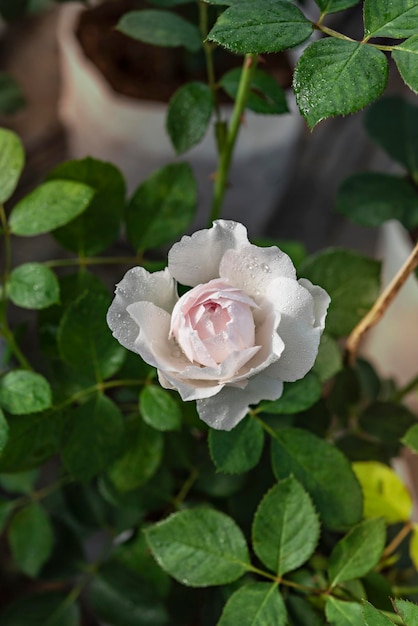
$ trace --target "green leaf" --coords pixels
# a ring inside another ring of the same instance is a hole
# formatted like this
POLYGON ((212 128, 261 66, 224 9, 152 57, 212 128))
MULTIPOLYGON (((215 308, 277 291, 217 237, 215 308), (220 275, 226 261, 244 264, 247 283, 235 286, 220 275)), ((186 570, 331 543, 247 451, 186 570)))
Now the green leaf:
POLYGON ((86 209, 94 195, 94 191, 91 187, 77 182, 56 180, 47 182, 41 185, 15 205, 11 213, 9 222, 12 233, 23 236, 31 236, 49 232, 72 220, 86 209))
POLYGON ((286 604, 289 614, 290 619, 289 623, 295 626, 325 626, 325 622, 320 613, 316 611, 308 601, 297 595, 289 594, 286 599, 286 604))
POLYGON ((285 605, 276 584, 266 583, 251 583, 242 587, 233 593, 225 606, 217 626, 259 626, 284 626, 287 622, 285 605))
POLYGON ((0 454, 4 449, 8 441, 9 433, 9 425, 7 420, 3 412, 0 407, 0 454))
POLYGON ((5 410, 14 415, 20 415, 39 412, 49 408, 52 404, 52 396, 50 387, 48 382, 44 377, 37 373, 24 370, 13 370, 0 378, 0 404, 5 410))
POLYGON ((359 522, 362 516, 362 492, 357 479, 348 461, 340 451, 329 443, 308 432, 294 428, 283 428, 276 432, 272 445, 272 459, 274 475, 280 480, 293 474, 309 493, 325 525, 331 529, 340 529, 351 526, 359 522), (340 488, 344 484, 344 491, 340 488))
POLYGON ((197 52, 202 46, 202 40, 200 32, 197 27, 178 15, 169 11, 155 10, 142 10, 140 11, 132 11, 124 14, 116 27, 119 31, 137 40, 154 45, 166 47, 174 47, 183 46, 191 52, 197 52))
POLYGON ((407 431, 402 439, 402 443, 410 448, 414 453, 418 454, 418 424, 415 424, 407 431))
POLYGON ((311 407, 320 399, 322 391, 322 387, 318 378, 313 372, 309 372, 304 378, 292 383, 285 383, 283 394, 278 400, 259 403, 259 410, 271 414, 293 414, 301 412, 311 407))
POLYGON ((345 115, 358 111, 377 98, 385 89, 388 73, 387 59, 382 51, 364 44, 329 37, 315 42, 306 49, 295 68, 293 84, 298 106, 311 129, 321 120, 337 115, 345 115))
POLYGON ((394 604, 397 612, 402 618, 405 623, 405 626, 416 626, 418 618, 418 605, 409 601, 401 599, 395 599, 394 604))
POLYGON ((153 173, 145 182, 140 185, 134 194, 128 206, 127 213, 127 233, 132 244, 138 249, 148 249, 166 244, 182 234, 193 219, 197 200, 196 182, 190 166, 185 163, 176 163, 165 166, 153 173))
POLYGON ((379 611, 373 606, 368 602, 366 602, 363 607, 363 615, 366 626, 393 626, 393 622, 379 611))
POLYGON ((403 165, 414 177, 416 183, 418 179, 418 107, 408 102, 400 96, 392 96, 383 99, 371 106, 366 113, 365 118, 366 128, 371 138, 387 151, 390 157, 403 165))
POLYGON ((14 269, 11 273, 7 286, 7 294, 14 304, 23 308, 40 310, 59 302, 59 285, 56 276, 52 270, 43 264, 33 262, 21 265, 14 269))
POLYGON ((302 566, 312 555, 319 541, 320 527, 318 517, 309 495, 295 478, 291 477, 276 484, 263 498, 254 517, 252 532, 252 540, 254 550, 260 560, 279 577, 302 566))
POLYGON ((61 179, 89 185, 94 191, 94 195, 82 215, 54 232, 54 237, 66 248, 82 255, 89 256, 95 255, 109 247, 119 237, 122 215, 125 204, 125 184, 122 174, 113 164, 89 158, 65 162, 54 169, 49 176, 50 180, 61 179))
POLYGON ((376 518, 367 520, 352 528, 348 534, 336 544, 331 554, 328 568, 331 587, 343 582, 362 577, 375 567, 379 561, 385 547, 386 533, 384 521, 382 518, 376 518))
POLYGON ((49 557, 53 548, 53 533, 49 519, 44 510, 39 504, 35 503, 20 509, 13 517, 10 523, 8 531, 8 537, 12 553, 15 561, 21 570, 29 576, 33 577, 37 576, 43 565, 49 557))
POLYGON ((37 592, 20 597, 7 607, 7 609, 0 614, 0 623, 4 626, 80 626, 78 607, 74 604, 67 604, 65 594, 56 592, 42 593, 37 592))
POLYGON ((209 432, 208 442, 211 457, 218 471, 230 474, 240 474, 248 471, 257 465, 260 459, 262 452, 264 440, 264 432, 262 426, 254 419, 248 418, 243 420, 234 428, 230 431, 223 431, 212 429, 209 432))
POLYGON ((407 489, 395 472, 387 466, 381 463, 374 461, 367 461, 363 462, 358 462, 353 464, 353 469, 361 485, 364 497, 364 518, 383 517, 388 524, 400 522, 405 522, 410 519, 412 508, 412 499, 407 489))
POLYGON ((277 52, 294 47, 306 40, 313 33, 313 27, 311 23, 296 6, 285 0, 259 0, 256 4, 251 0, 245 0, 234 4, 222 13, 208 35, 208 39, 215 42, 236 53, 260 53, 277 52))
POLYGON ((354 602, 346 602, 330 596, 326 601, 325 612, 327 619, 333 626, 360 626, 363 622, 362 608, 361 604, 354 602))
POLYGON ((123 419, 119 409, 110 399, 98 393, 96 396, 69 413, 64 433, 62 455, 64 464, 68 471, 77 479, 81 481, 88 481, 94 476, 107 468, 121 450, 122 440, 124 432, 123 419))
POLYGON ((232 519, 223 513, 209 508, 196 508, 175 513, 145 531, 148 544, 159 565, 173 577, 187 586, 198 587, 227 584, 241 577, 249 564, 249 556, 245 539, 241 531, 232 519))
POLYGON ((0 474, 0 484, 3 489, 10 493, 29 494, 34 490, 35 484, 39 477, 39 471, 35 470, 32 470, 23 472, 7 474, 0 474))
POLYGON ((418 0, 399 0, 389 3, 385 0, 365 0, 364 5, 364 14, 365 36, 370 37, 382 37, 405 38, 416 34, 418 14, 418 0))
POLYGON ((14 509, 14 503, 11 501, 7 501, 0 498, 0 533, 2 533, 11 514, 14 509))
POLYGON ((392 56, 397 66, 398 70, 404 81, 409 87, 412 90, 416 93, 418 93, 418 71, 417 66, 418 44, 418 35, 414 35, 400 44, 392 52, 392 56))
POLYGON ((115 562, 111 562, 101 567, 99 575, 94 577, 90 593, 91 602, 99 619, 112 626, 163 626, 169 623, 168 615, 160 599, 153 588, 142 580, 130 570, 115 562))
POLYGON ((58 332, 58 345, 63 360, 74 369, 89 376, 95 376, 99 381, 108 378, 115 374, 122 365, 126 352, 113 338, 106 322, 106 315, 110 302, 109 296, 103 294, 87 292, 69 306, 61 321, 58 332))
POLYGON ((386 221, 393 219, 399 220, 409 231, 418 225, 418 195, 416 190, 409 181, 394 175, 368 172, 352 176, 343 182, 338 192, 337 199, 337 210, 344 214, 354 222, 363 226, 374 227, 379 226, 386 221))
POLYGON ((167 116, 167 131, 177 154, 181 154, 200 142, 206 133, 212 113, 213 103, 212 94, 210 89, 206 84, 199 82, 191 82, 184 85, 177 90, 170 101, 167 116))
POLYGON ((2 204, 11 197, 16 187, 24 166, 24 162, 25 158, 23 146, 17 135, 13 132, 4 128, 0 128, 0 204, 2 204))
POLYGON ((179 430, 181 426, 182 418, 180 407, 171 394, 166 390, 154 385, 146 385, 140 393, 139 406, 142 417, 147 424, 156 430, 165 431, 179 430))
POLYGON ((161 433, 143 423, 141 419, 137 419, 128 425, 127 442, 124 449, 124 453, 112 464, 109 470, 109 476, 112 482, 119 491, 124 492, 135 489, 150 479, 155 473, 161 463, 163 452, 163 439, 161 433))
POLYGON ((338 337, 347 335, 364 316, 374 303, 379 294, 380 284, 380 263, 352 251, 340 249, 330 249, 310 257, 301 267, 300 274, 307 278, 314 284, 319 284, 327 291, 331 298, 331 303, 328 311, 326 327, 328 333, 338 337))
POLYGON ((342 370, 343 364, 341 351, 336 341, 324 332, 321 338, 317 357, 312 371, 319 379, 321 383, 325 382, 334 376, 340 371, 342 370))
POLYGON ((403 405, 391 402, 376 402, 368 406, 361 414, 359 418, 359 424, 360 428, 369 434, 383 442, 389 444, 396 445, 401 437, 403 437, 409 428, 416 424, 415 416, 403 405))
POLYGON ((315 0, 320 9, 323 15, 336 12, 341 11, 350 7, 354 6, 359 3, 360 0, 315 0))
MULTIPOLYGON (((256 69, 252 78, 250 90, 246 103, 246 108, 260 114, 280 114, 288 112, 288 108, 284 91, 272 76, 262 70, 256 69)), ((237 96, 242 72, 241 68, 235 68, 225 73, 219 82, 219 84, 231 98, 235 100, 237 96)))
POLYGON ((14 78, 3 72, 0 72, 0 113, 4 115, 9 115, 14 113, 21 109, 25 105, 26 101, 22 91, 18 83, 14 79, 14 78))

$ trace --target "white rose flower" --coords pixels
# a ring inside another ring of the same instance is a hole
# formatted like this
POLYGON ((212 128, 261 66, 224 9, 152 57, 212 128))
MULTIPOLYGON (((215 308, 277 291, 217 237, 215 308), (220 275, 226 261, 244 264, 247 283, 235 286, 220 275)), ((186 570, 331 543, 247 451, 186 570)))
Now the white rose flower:
POLYGON ((249 406, 263 400, 276 400, 281 396, 284 382, 294 381, 304 377, 314 364, 330 299, 324 290, 304 279, 297 280, 295 268, 288 256, 276 247, 261 248, 249 243, 246 229, 241 223, 217 219, 210 229, 201 230, 173 245, 168 255, 168 268, 151 274, 140 266, 128 271, 116 288, 115 298, 108 312, 107 321, 114 335, 123 346, 137 353, 148 363, 157 368, 160 383, 164 388, 178 390, 183 400, 196 400, 198 413, 203 421, 215 429, 230 430, 248 413, 249 406), (193 288, 179 298, 177 292, 177 282, 193 288))

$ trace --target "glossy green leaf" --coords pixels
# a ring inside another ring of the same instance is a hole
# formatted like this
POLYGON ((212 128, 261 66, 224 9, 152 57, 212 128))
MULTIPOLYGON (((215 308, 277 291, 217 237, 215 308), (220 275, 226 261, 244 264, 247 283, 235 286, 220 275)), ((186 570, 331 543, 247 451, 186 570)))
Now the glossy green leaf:
POLYGON ((206 133, 211 117, 213 105, 213 100, 211 90, 205 83, 197 82, 191 82, 184 85, 177 90, 170 101, 167 116, 167 131, 177 154, 181 154, 200 142, 206 133))
MULTIPOLYGON (((246 102, 246 108, 260 114, 280 114, 288 112, 288 108, 284 91, 282 88, 272 76, 262 70, 256 69, 253 76, 249 93, 246 102)), ((219 82, 219 84, 230 97, 235 100, 237 95, 242 73, 241 68, 235 68, 225 73, 219 82)))
POLYGON ((175 163, 166 166, 156 171, 143 183, 138 187, 129 204, 127 211, 127 233, 132 244, 138 249, 147 249, 169 243, 174 239, 182 234, 193 219, 197 200, 197 193, 196 182, 190 166, 185 163, 175 163))
POLYGON ((343 368, 342 354, 337 342, 324 332, 321 338, 318 353, 312 372, 317 376, 321 383, 325 382, 337 374, 343 368))
POLYGON ((397 0, 394 2, 388 2, 385 0, 365 0, 364 5, 364 14, 365 36, 370 37, 382 37, 405 38, 416 34, 417 29, 418 9, 418 0, 397 0))
POLYGON ((118 371, 122 364, 125 356, 125 350, 114 340, 106 322, 106 315, 110 302, 110 297, 97 293, 87 292, 70 305, 61 321, 58 332, 58 345, 63 360, 74 369, 88 376, 94 376, 100 380, 110 377, 118 371))
POLYGON ((50 407, 52 403, 52 398, 50 386, 48 382, 44 377, 37 373, 19 369, 8 372, 0 378, 0 406, 13 415, 20 415, 39 412, 44 410, 50 407))
POLYGON ((390 467, 381 463, 374 461, 367 461, 363 462, 358 462, 353 464, 353 469, 361 485, 364 496, 364 518, 383 517, 388 524, 400 522, 405 522, 410 519, 412 508, 412 499, 407 489, 398 476, 390 467))
POLYGON ((372 139, 388 152, 389 156, 403 165, 412 174, 418 182, 418 106, 408 102, 400 96, 391 96, 378 101, 369 108, 365 116, 365 126, 372 139))
POLYGON ((0 407, 0 455, 1 453, 5 447, 8 441, 9 431, 9 425, 7 420, 3 412, 0 407))
POLYGON ((293 84, 299 109, 311 128, 324 119, 337 115, 345 115, 358 111, 381 95, 386 85, 388 73, 388 65, 384 53, 373 47, 359 43, 329 37, 315 42, 306 49, 295 68, 293 84))
POLYGON ((71 181, 55 180, 42 184, 15 205, 11 213, 9 222, 12 233, 24 236, 31 236, 49 232, 67 223, 79 215, 86 209, 93 197, 95 191, 90 187, 84 184, 71 181))
POLYGON ((8 531, 8 537, 13 557, 16 563, 22 571, 29 576, 35 577, 39 572, 51 553, 53 548, 53 532, 49 519, 44 510, 39 504, 35 503, 27 506, 19 510, 13 517, 10 523, 8 531))
POLYGON ((17 135, 13 132, 4 128, 0 128, 0 204, 3 204, 13 193, 16 187, 24 166, 25 156, 23 146, 17 135))
POLYGON ((365 623, 365 626, 393 626, 393 622, 389 618, 384 615, 377 609, 368 602, 366 602, 363 607, 363 615, 365 623))
POLYGON ((279 577, 302 566, 312 555, 319 541, 320 527, 318 517, 310 497, 298 481, 292 476, 275 485, 263 498, 258 508, 254 518, 252 530, 252 541, 254 550, 260 560, 279 577))
POLYGON ((326 600, 325 611, 327 619, 333 626, 359 626, 363 623, 362 606, 361 604, 354 602, 343 601, 331 596, 326 600))
POLYGON ((111 562, 100 569, 99 575, 94 578, 90 592, 90 598, 93 606, 100 620, 111 626, 163 626, 169 623, 169 618, 161 601, 154 589, 131 571, 115 562, 111 562))
POLYGON ((158 10, 142 10, 125 13, 117 25, 117 29, 126 35, 143 42, 159 46, 170 47, 183 46, 191 52, 197 52, 202 46, 202 38, 199 29, 193 24, 176 14, 168 11, 158 10))
POLYGON ((380 263, 353 251, 340 249, 330 249, 310 257, 301 267, 300 273, 314 284, 319 284, 327 291, 331 298, 331 302, 328 312, 326 324, 326 329, 328 333, 338 337, 347 335, 364 316, 374 303, 379 294, 380 284, 380 263))
POLYGON ((331 586, 337 585, 343 582, 362 577, 376 566, 384 550, 386 538, 386 532, 384 520, 381 518, 374 518, 363 522, 352 528, 348 534, 336 544, 331 554, 329 562, 329 577, 331 586))
POLYGON ((396 444, 405 434, 408 429, 416 424, 416 419, 413 413, 403 405, 391 402, 376 402, 368 406, 361 414, 359 418, 359 425, 361 429, 376 438, 388 444, 396 444))
POLYGON ((398 613, 402 618, 405 623, 405 626, 416 626, 418 618, 418 605, 409 601, 401 599, 394 599, 394 605, 398 613))
POLYGON ((282 396, 276 401, 263 402, 259 404, 259 409, 264 412, 271 414, 292 414, 301 412, 308 409, 318 401, 321 397, 322 387, 318 378, 315 373, 309 372, 304 378, 292 383, 285 383, 282 396))
POLYGON ((256 4, 250 0, 243 0, 234 4, 222 13, 208 35, 208 39, 215 42, 236 53, 260 53, 277 52, 296 46, 306 40, 313 33, 313 27, 311 23, 296 6, 285 0, 258 0, 256 4))
POLYGON ((344 181, 339 189, 337 197, 337 209, 354 222, 364 226, 374 227, 379 226, 386 221, 393 219, 399 220, 409 231, 418 225, 418 195, 416 190, 410 182, 400 177, 388 174, 367 172, 352 176, 344 181))
POLYGON ((65 593, 47 592, 40 593, 38 592, 21 596, 10 605, 0 615, 0 623, 4 626, 79 626, 80 620, 78 607, 74 603, 68 604, 65 593))
POLYGON ((163 451, 163 439, 161 433, 145 424, 139 419, 137 419, 130 424, 128 424, 127 441, 125 445, 124 452, 109 468, 109 476, 112 482, 119 491, 124 492, 135 489, 150 479, 155 473, 161 463, 163 451))
POLYGON ((108 467, 121 450, 124 432, 123 417, 118 407, 110 399, 103 395, 98 394, 68 414, 63 440, 62 457, 65 466, 72 476, 81 481, 87 481, 108 467))
POLYGON ((147 424, 156 430, 165 431, 179 430, 181 426, 182 416, 179 405, 170 393, 170 392, 155 385, 147 385, 141 390, 139 401, 139 406, 142 417, 147 424))
POLYGON ((354 6, 360 2, 360 0, 315 0, 320 9, 322 14, 326 14, 338 12, 348 8, 354 6))
POLYGON ((351 526, 359 522, 362 516, 362 492, 357 479, 346 457, 335 447, 331 444, 306 431, 294 428, 283 428, 276 432, 272 444, 272 461, 274 474, 279 480, 292 475, 300 482, 310 495, 325 525, 332 529, 340 529, 351 526), (344 491, 340 488, 344 484, 344 491))
POLYGON ((7 294, 14 304, 23 308, 32 309, 42 309, 59 302, 59 286, 57 278, 54 272, 42 263, 31 262, 23 264, 15 268, 11 273, 7 286, 7 294))
POLYGON ((49 175, 50 180, 60 179, 90 186, 94 191, 94 195, 82 215, 54 232, 54 237, 66 248, 82 255, 89 256, 95 255, 109 247, 119 236, 123 212, 125 204, 125 184, 122 174, 113 164, 101 161, 89 157, 84 159, 65 162, 56 167, 49 175))
POLYGON ((225 606, 220 619, 217 623, 217 626, 258 626, 283 626, 287 625, 286 609, 282 598, 276 584, 258 582, 248 584, 235 591, 229 599, 225 606))
POLYGON ((418 34, 417 33, 396 47, 392 52, 392 56, 405 83, 416 93, 418 93, 418 34))
POLYGON ((241 531, 232 519, 223 513, 209 508, 196 508, 175 513, 145 531, 148 544, 155 558, 161 567, 177 580, 187 586, 198 587, 227 584, 241 577, 249 563, 249 556, 245 539, 241 531))
POLYGON ((254 419, 246 418, 230 431, 225 431, 210 429, 208 440, 209 448, 211 457, 218 471, 230 474, 237 474, 246 472, 256 466, 260 459, 262 452, 264 440, 264 431, 260 424, 254 419))
POLYGON ((0 114, 5 115, 9 115, 14 113, 21 109, 25 104, 25 98, 19 85, 13 77, 3 72, 0 72, 0 114))

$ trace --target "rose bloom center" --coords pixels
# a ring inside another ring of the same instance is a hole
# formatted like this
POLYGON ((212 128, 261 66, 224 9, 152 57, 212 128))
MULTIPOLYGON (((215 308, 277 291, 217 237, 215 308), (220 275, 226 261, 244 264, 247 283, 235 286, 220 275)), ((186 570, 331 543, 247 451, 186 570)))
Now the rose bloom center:
POLYGON ((208 283, 200 285, 192 289, 180 298, 173 309, 170 332, 170 338, 175 338, 182 351, 191 362, 206 366, 213 367, 220 364, 232 353, 254 347, 255 335, 255 326, 252 308, 258 308, 257 304, 242 291, 219 279, 214 279, 208 283))

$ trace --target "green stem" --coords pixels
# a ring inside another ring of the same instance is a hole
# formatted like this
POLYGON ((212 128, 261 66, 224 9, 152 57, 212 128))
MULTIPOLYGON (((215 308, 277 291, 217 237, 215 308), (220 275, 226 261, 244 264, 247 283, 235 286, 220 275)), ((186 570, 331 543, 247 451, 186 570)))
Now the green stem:
POLYGON ((417 595, 418 593, 418 586, 392 586, 392 590, 395 596, 399 597, 406 596, 417 595))
POLYGON ((197 479, 199 475, 199 471, 193 467, 188 477, 182 486, 178 494, 174 498, 172 502, 173 506, 177 509, 179 509, 181 505, 186 498, 190 490, 197 479))
POLYGON ((394 402, 398 402, 401 400, 411 392, 418 388, 418 375, 417 375, 403 387, 399 389, 391 396, 390 400, 394 402))
POLYGON ((241 78, 235 103, 226 138, 221 150, 220 160, 215 180, 212 208, 209 223, 209 227, 213 221, 219 218, 221 208, 226 190, 232 157, 239 130, 242 122, 242 118, 250 88, 253 75, 256 68, 258 57, 254 54, 246 54, 244 60, 241 78))
POLYGON ((318 30, 332 37, 339 39, 356 43, 358 43, 359 42, 341 33, 323 25, 322 23, 318 22, 317 23, 313 23, 313 27, 317 30, 318 30))
POLYGON ((208 42, 206 38, 208 33, 208 4, 202 0, 198 0, 199 12, 199 25, 203 41, 203 47, 205 58, 208 84, 212 94, 213 104, 217 122, 221 122, 221 113, 218 98, 218 92, 215 74, 212 50, 213 50, 212 44, 208 42))

